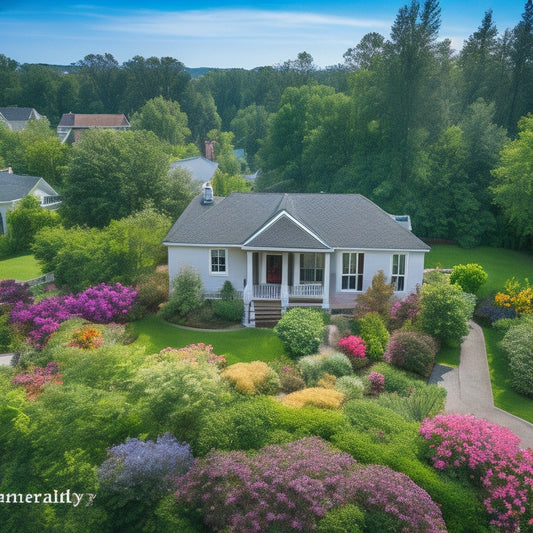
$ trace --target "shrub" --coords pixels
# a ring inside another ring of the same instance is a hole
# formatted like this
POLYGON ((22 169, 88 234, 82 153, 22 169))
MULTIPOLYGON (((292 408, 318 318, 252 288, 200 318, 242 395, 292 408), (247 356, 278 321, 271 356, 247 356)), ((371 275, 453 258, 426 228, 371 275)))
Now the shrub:
POLYGON ((24 372, 16 375, 11 381, 15 384, 22 385, 26 388, 27 398, 30 400, 34 400, 42 393, 44 385, 48 383, 62 384, 62 378, 59 372, 59 365, 54 362, 50 362, 44 367, 32 367, 29 372, 24 372))
POLYGON ((488 276, 481 265, 474 263, 464 265, 461 264, 454 266, 450 278, 450 283, 459 285, 463 291, 467 293, 476 294, 480 288, 487 280, 488 276))
POLYGON ((406 396, 412 393, 415 388, 419 388, 425 386, 425 381, 420 378, 419 376, 399 369, 387 363, 383 362, 377 364, 372 367, 373 370, 382 374, 385 376, 385 388, 386 392, 396 392, 401 395, 406 396))
POLYGON ((335 389, 343 394, 347 400, 362 398, 364 393, 364 384, 361 378, 357 376, 342 376, 336 380, 335 385, 335 389))
POLYGON ((416 321, 420 310, 420 292, 417 286, 417 291, 410 294, 402 300, 396 302, 392 305, 389 323, 390 329, 394 330, 402 328, 406 323, 410 322, 412 323, 416 321))
POLYGON ((396 330, 390 338, 384 357, 386 361, 396 366, 416 373, 424 377, 428 377, 432 369, 435 362, 435 357, 438 350, 438 346, 433 337, 413 331, 408 331, 396 330))
POLYGON ((344 503, 344 497, 340 489, 343 481, 355 463, 351 456, 335 451, 318 437, 312 437, 283 445, 266 447, 250 457, 243 452, 212 452, 205 459, 197 460, 191 470, 176 482, 178 487, 176 494, 178 503, 185 503, 194 509, 200 509, 206 526, 212 531, 228 530, 242 533, 276 531, 313 531, 318 520, 329 510, 344 503))
POLYGON ((533 493, 533 456, 530 450, 519 450, 520 439, 508 429, 470 415, 452 415, 438 415, 431 419, 424 420, 420 428, 420 433, 428 442, 428 451, 434 467, 439 470, 450 470, 454 472, 464 472, 466 479, 473 479, 487 496, 483 502, 488 512, 492 517, 491 523, 507 531, 516 531, 531 518, 531 509, 528 509, 533 493))
POLYGON ((274 332, 279 337, 288 353, 294 356, 305 356, 316 352, 323 337, 324 325, 322 314, 317 310, 310 308, 294 308, 286 312, 278 323, 274 328, 274 332))
POLYGON ((496 304, 502 307, 513 309, 517 314, 528 313, 533 313, 533 288, 530 284, 528 279, 526 278, 522 284, 514 278, 506 281, 503 293, 497 293, 495 297, 496 304))
POLYGON ((496 304, 493 298, 487 298, 478 303, 475 310, 474 315, 475 320, 482 326, 490 326, 499 320, 504 319, 512 319, 516 317, 516 313, 514 309, 510 307, 503 307, 496 304))
POLYGON ((366 346, 365 342, 360 336, 351 335, 341 339, 338 344, 338 348, 349 357, 353 369, 356 370, 364 367, 370 364, 370 360, 366 357, 366 346))
POLYGON ((237 363, 229 366, 222 372, 221 376, 230 381, 234 388, 239 392, 245 394, 276 394, 279 389, 279 379, 277 373, 265 363, 261 361, 254 361, 249 363, 237 363))
POLYGON ((278 371, 278 375, 280 382, 280 390, 285 393, 290 393, 305 388, 306 384, 298 368, 295 368, 291 366, 285 365, 278 371))
POLYGON ((170 362, 182 362, 196 365, 199 363, 205 363, 214 365, 221 369, 226 365, 226 360, 224 356, 219 356, 213 353, 213 346, 202 343, 196 343, 179 349, 168 347, 162 350, 157 354, 152 355, 149 359, 150 362, 159 362, 163 361, 170 362))
POLYGON ((387 346, 387 342, 389 338, 389 334, 382 319, 379 314, 374 312, 375 313, 370 313, 359 319, 359 334, 365 342, 366 348, 366 356, 372 361, 377 361, 381 359, 387 346))
POLYGON ((419 319, 419 323, 423 331, 438 338, 443 343, 454 345, 460 343, 462 339, 468 332, 468 321, 471 316, 471 302, 466 301, 461 290, 457 285, 441 284, 423 285, 421 292, 421 309, 419 319))
POLYGON ((310 355, 299 358, 297 366, 302 375, 305 382, 308 386, 314 386, 319 381, 322 370, 322 356, 317 355, 313 356, 310 355))
POLYGON ((323 373, 320 379, 317 384, 318 389, 319 388, 334 389, 337 378, 336 376, 325 372, 326 373, 323 373))
POLYGON ((399 414, 407 421, 421 422, 426 418, 440 413, 445 408, 446 392, 445 388, 435 385, 427 385, 429 386, 414 389, 412 393, 407 396, 400 396, 396 393, 381 394, 377 400, 379 404, 392 410, 399 414))
POLYGON ((161 316, 165 319, 169 319, 185 316, 192 311, 200 308, 203 303, 203 292, 202 283, 200 275, 191 268, 184 267, 176 278, 172 282, 172 291, 169 300, 160 310, 161 316))
POLYGON ((69 346, 76 347, 82 349, 94 349, 100 346, 104 343, 102 332, 94 327, 89 325, 86 325, 81 328, 75 331, 72 336, 72 340, 69 346))
POLYGON ((521 394, 533 397, 533 319, 529 316, 523 316, 522 318, 511 325, 504 337, 501 344, 509 362, 509 368, 511 375, 511 384, 512 388, 521 394))
POLYGON ((222 288, 220 292, 220 296, 223 301, 226 301, 238 299, 238 293, 229 280, 226 280, 224 283, 222 288))
POLYGON ((370 383, 370 393, 374 395, 378 395, 385 390, 385 377, 383 374, 373 371, 368 375, 368 379, 370 383))
POLYGON ((154 273, 142 275, 138 280, 137 285, 137 293, 138 305, 144 310, 151 313, 156 313, 163 302, 166 302, 169 296, 169 289, 168 272, 154 272, 154 273))
POLYGON ((337 377, 346 376, 353 374, 352 365, 349 358, 345 354, 341 353, 333 353, 333 354, 324 356, 321 360, 321 371, 331 374, 337 377))
POLYGON ((290 407, 300 408, 306 406, 313 406, 328 409, 338 409, 345 399, 344 394, 336 390, 319 387, 313 387, 300 390, 287 395, 282 398, 282 403, 290 407))
POLYGON ((365 514, 357 505, 349 504, 339 508, 330 509, 317 525, 317 533, 362 533, 364 530, 365 518, 365 514))
POLYGON ((27 283, 18 283, 12 279, 8 279, 4 280, 0 280, 0 314, 6 314, 10 313, 14 305, 20 302, 24 304, 29 304, 33 300, 29 286, 27 283))
POLYGON ((354 312, 355 318, 359 318, 369 313, 374 312, 378 313, 384 320, 388 320, 392 303, 392 299, 394 292, 394 285, 387 284, 384 272, 381 270, 373 276, 371 285, 365 293, 357 295, 356 302, 356 306, 354 312))
POLYGON ((243 299, 229 299, 223 300, 212 300, 211 305, 215 316, 223 320, 230 322, 241 322, 243 317, 244 309, 243 299))

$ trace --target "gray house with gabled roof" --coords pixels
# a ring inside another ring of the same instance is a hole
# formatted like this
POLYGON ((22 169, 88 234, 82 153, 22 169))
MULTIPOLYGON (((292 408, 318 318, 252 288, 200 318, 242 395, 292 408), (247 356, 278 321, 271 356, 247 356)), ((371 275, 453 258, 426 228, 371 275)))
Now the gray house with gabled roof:
POLYGON ((4 122, 10 130, 17 131, 23 131, 29 120, 39 120, 43 118, 34 108, 26 107, 16 107, 0 107, 0 122, 4 122))
POLYGON ((205 292, 212 294, 221 289, 225 281, 230 281, 237 290, 242 291, 245 308, 244 325, 256 325, 254 319, 266 302, 279 306, 280 312, 291 306, 312 305, 328 310, 354 308, 356 295, 367 290, 371 284, 373 276, 382 269, 389 282, 394 284, 399 298, 413 291, 422 283, 425 253, 431 248, 410 231, 410 219, 406 216, 391 216, 365 197, 353 194, 234 193, 227 197, 211 197, 209 188, 193 200, 168 233, 164 243, 168 248, 169 276, 171 280, 185 267, 192 267, 200 274, 205 292))
POLYGON ((33 194, 40 199, 41 207, 53 210, 57 209, 61 203, 61 198, 55 190, 43 178, 34 176, 19 175, 12 173, 10 168, 8 171, 0 171, 0 234, 5 234, 7 230, 6 220, 7 212, 14 209, 19 201, 29 194, 33 194))

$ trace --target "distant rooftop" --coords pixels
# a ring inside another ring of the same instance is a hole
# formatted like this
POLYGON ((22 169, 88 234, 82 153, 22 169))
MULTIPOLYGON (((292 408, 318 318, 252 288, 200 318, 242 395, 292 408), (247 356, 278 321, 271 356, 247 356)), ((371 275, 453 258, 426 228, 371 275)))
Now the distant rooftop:
POLYGON ((215 172, 218 167, 218 163, 210 160, 202 156, 196 156, 172 162, 170 165, 171 170, 178 168, 182 168, 190 172, 192 178, 203 183, 209 181, 213 178, 215 172))

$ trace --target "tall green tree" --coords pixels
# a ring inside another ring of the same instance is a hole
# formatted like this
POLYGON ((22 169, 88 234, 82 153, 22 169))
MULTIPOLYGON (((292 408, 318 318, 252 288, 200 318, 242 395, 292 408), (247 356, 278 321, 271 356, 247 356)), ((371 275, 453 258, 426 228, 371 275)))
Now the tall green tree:
POLYGON ((264 107, 253 104, 243 109, 238 111, 236 116, 231 122, 230 129, 235 135, 235 146, 244 148, 248 163, 254 171, 256 167, 254 159, 259 149, 261 140, 266 137, 269 114, 264 107))
POLYGON ((2 83, 0 86, 0 106, 4 106, 13 105, 17 100, 16 96, 20 90, 20 83, 17 74, 18 62, 0 53, 0 79, 2 79, 2 83))
POLYGON ((64 187, 64 197, 62 210, 67 223, 101 227, 107 226, 112 219, 120 219, 142 209, 151 200, 157 207, 167 195, 165 187, 167 183, 169 167, 169 158, 162 143, 153 132, 143 131, 131 131, 101 130, 95 129, 87 132, 73 147, 64 187))
POLYGON ((185 145, 190 139, 191 133, 188 127, 188 122, 187 115, 181 111, 179 103, 175 101, 165 100, 161 95, 146 102, 142 108, 132 116, 130 123, 133 130, 146 130, 154 132, 160 139, 174 145, 185 145))
POLYGON ((370 32, 372 33, 365 34, 355 48, 349 48, 343 55, 345 67, 352 71, 356 71, 362 69, 370 69, 374 63, 383 57, 385 38, 380 34, 376 32, 370 32))
POLYGON ((533 115, 529 114, 518 122, 519 130, 517 138, 505 146, 500 155, 500 162, 493 172, 495 180, 492 189, 494 196, 494 201, 501 209, 519 239, 520 245, 532 247, 533 241, 533 115))

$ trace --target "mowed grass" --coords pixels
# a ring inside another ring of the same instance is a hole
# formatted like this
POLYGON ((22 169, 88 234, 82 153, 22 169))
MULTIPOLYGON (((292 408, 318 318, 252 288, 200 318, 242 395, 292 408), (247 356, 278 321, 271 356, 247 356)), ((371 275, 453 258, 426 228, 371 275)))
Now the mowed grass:
POLYGON ((483 298, 503 289, 506 281, 513 277, 522 282, 526 277, 533 282, 533 254, 500 248, 480 247, 465 249, 452 245, 434 245, 425 258, 425 268, 452 268, 457 264, 479 263, 489 275, 487 281, 480 289, 479 297, 483 298))
POLYGON ((0 261, 0 279, 14 279, 18 281, 26 281, 41 276, 41 269, 38 263, 32 254, 27 254, 14 257, 0 261))
POLYGON ((285 354, 281 342, 271 329, 240 328, 228 331, 208 331, 185 329, 174 326, 155 316, 149 316, 141 320, 133 323, 129 326, 134 329, 138 337, 134 344, 146 347, 147 353, 156 353, 167 347, 181 348, 190 344, 201 343, 212 345, 214 354, 225 356, 229 364, 258 360, 269 362, 285 354))
POLYGON ((489 365, 494 402, 495 406, 516 416, 533 423, 533 400, 515 392, 511 387, 511 379, 507 361, 505 356, 499 345, 503 336, 501 332, 495 329, 485 327, 483 329, 489 365))

